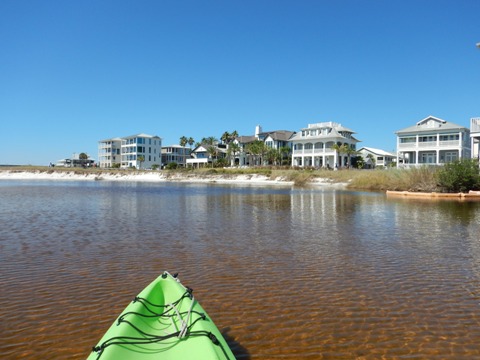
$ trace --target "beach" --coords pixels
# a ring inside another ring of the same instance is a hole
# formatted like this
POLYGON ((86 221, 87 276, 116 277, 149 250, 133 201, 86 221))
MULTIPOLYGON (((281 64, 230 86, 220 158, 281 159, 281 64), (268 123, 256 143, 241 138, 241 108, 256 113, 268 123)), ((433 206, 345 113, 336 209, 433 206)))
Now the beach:
MULTIPOLYGON (((155 171, 111 171, 97 171, 93 172, 83 171, 49 170, 45 171, 37 170, 0 170, 0 180, 53 180, 98 181, 119 181, 142 182, 179 182, 204 183, 264 185, 275 185, 291 186, 295 183, 282 177, 273 178, 265 175, 255 174, 203 174, 190 173, 155 171)), ((320 178, 316 178, 309 182, 310 185, 327 186, 342 188, 346 187, 347 183, 333 183, 328 179, 320 178)))

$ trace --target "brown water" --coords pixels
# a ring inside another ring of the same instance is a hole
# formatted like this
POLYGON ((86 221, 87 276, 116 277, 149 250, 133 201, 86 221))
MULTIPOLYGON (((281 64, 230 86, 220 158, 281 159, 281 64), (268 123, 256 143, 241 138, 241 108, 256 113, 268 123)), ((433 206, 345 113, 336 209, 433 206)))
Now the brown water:
POLYGON ((470 203, 391 200, 380 194, 360 193, 315 189, 133 183, 0 181, 0 358, 5 359, 84 359, 119 313, 137 293, 163 271, 178 272, 183 283, 193 288, 197 298, 215 321, 239 359, 480 359, 480 203, 470 203))

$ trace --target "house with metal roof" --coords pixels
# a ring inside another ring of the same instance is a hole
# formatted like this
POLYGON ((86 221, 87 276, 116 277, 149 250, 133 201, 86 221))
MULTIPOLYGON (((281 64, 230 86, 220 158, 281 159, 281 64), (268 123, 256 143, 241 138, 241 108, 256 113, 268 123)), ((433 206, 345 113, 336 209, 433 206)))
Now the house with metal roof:
POLYGON ((370 147, 362 147, 357 151, 358 155, 362 156, 366 168, 370 169, 379 166, 387 167, 396 164, 396 154, 391 153, 383 150, 370 147))
POLYGON ((322 122, 320 123, 310 124, 294 135, 289 139, 292 143, 292 165, 302 167, 313 167, 318 168, 322 167, 331 168, 339 168, 349 166, 351 154, 356 151, 356 144, 361 141, 353 137, 354 131, 343 126, 339 123, 333 122, 322 122), (339 152, 337 147, 343 147, 348 152, 339 152))
POLYGON ((463 158, 469 158, 471 153, 470 138, 470 129, 441 119, 433 116, 428 116, 410 127, 397 131, 397 149, 398 165, 406 167, 429 165, 439 165, 463 158))

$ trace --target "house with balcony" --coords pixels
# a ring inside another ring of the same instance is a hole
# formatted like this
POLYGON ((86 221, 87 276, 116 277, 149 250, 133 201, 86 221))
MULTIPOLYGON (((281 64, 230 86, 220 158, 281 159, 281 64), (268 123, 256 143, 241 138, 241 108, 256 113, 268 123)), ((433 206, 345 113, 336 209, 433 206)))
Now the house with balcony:
POLYGON ((335 122, 322 122, 320 123, 310 124, 294 135, 290 139, 292 146, 292 165, 300 167, 331 168, 339 168, 349 166, 351 156, 348 152, 354 152, 356 149, 356 144, 361 141, 352 136, 355 132, 335 122), (337 151, 337 147, 343 146, 349 150, 347 153, 337 151))
POLYGON ((227 155, 227 145, 223 144, 212 144, 214 145, 206 144, 200 144, 191 151, 190 158, 186 159, 186 167, 191 166, 194 168, 198 168, 207 166, 217 160, 221 158, 225 158, 227 155))
POLYGON ((470 132, 468 128, 437 118, 433 116, 429 116, 419 121, 416 125, 395 132, 397 136, 397 154, 399 166, 407 167, 411 167, 427 165, 439 165, 456 160, 470 157, 470 132))
POLYGON ((474 158, 480 160, 480 118, 471 118, 470 123, 470 128, 471 148, 471 152, 472 158, 474 158))
POLYGON ((146 134, 138 134, 125 137, 108 139, 99 141, 98 149, 99 153, 99 163, 100 167, 110 167, 119 166, 122 168, 136 167, 134 168, 150 168, 154 165, 160 166, 161 160, 161 152, 162 142, 160 137, 146 134))
POLYGON ((161 160, 162 166, 166 165, 170 163, 175 163, 181 167, 185 167, 187 159, 190 158, 191 150, 189 147, 185 147, 180 145, 173 145, 162 147, 161 152, 162 152, 161 156, 161 160))
POLYGON ((104 168, 110 168, 120 166, 121 160, 121 138, 118 137, 116 138, 102 140, 98 142, 98 163, 99 167, 104 168))
POLYGON ((378 166, 383 167, 395 166, 396 162, 396 154, 391 153, 383 150, 370 147, 362 147, 357 152, 363 159, 365 164, 365 168, 369 169, 374 168, 378 166))

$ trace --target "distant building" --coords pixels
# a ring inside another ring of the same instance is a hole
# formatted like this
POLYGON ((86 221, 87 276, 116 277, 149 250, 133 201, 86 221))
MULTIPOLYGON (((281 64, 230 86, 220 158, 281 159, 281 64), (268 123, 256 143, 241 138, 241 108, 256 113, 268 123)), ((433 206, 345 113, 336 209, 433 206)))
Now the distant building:
POLYGON ((320 123, 310 124, 299 132, 292 136, 290 140, 293 144, 292 159, 292 165, 302 167, 314 167, 319 168, 323 167, 330 168, 339 168, 344 167, 350 164, 350 155, 345 153, 340 153, 335 149, 335 145, 340 146, 344 145, 353 152, 356 150, 356 143, 361 142, 352 135, 356 133, 336 122, 322 122, 320 123))
POLYGON ((267 148, 279 150, 287 147, 291 149, 291 143, 290 138, 296 133, 288 130, 277 130, 264 132, 259 124, 255 129, 255 135, 242 136, 238 136, 233 142, 239 146, 239 150, 235 155, 235 159, 233 159, 232 164, 241 166, 262 165, 260 164, 255 164, 256 159, 247 152, 247 146, 252 143, 258 140, 264 142, 267 148))
POLYGON ((120 167, 121 161, 121 152, 122 138, 114 138, 110 139, 99 141, 98 150, 98 155, 99 167, 104 168, 120 167))
POLYGON ((161 152, 162 150, 161 161, 163 166, 171 163, 175 163, 179 166, 184 167, 186 166, 187 159, 190 158, 191 150, 189 147, 183 147, 180 145, 172 145, 168 146, 162 147, 161 152))
POLYGON ((392 165, 396 163, 396 154, 391 153, 383 150, 369 147, 363 147, 358 150, 358 154, 364 159, 365 164, 365 168, 374 168, 377 166, 382 166, 387 167, 392 165))
POLYGON ((227 152, 227 146, 223 144, 216 144, 212 145, 208 144, 200 144, 191 151, 191 157, 186 160, 186 165, 191 167, 198 168, 208 166, 208 164, 212 164, 214 160, 217 160, 221 158, 226 158, 227 152), (209 150, 213 147, 215 151, 214 157, 211 154, 209 150))
POLYGON ((80 159, 80 153, 76 154, 77 153, 73 154, 72 158, 68 158, 59 160, 54 164, 50 164, 51 166, 66 167, 93 167, 95 164, 95 160, 90 158, 84 159, 80 159))
POLYGON ((470 122, 470 130, 471 146, 472 158, 479 159, 480 161, 480 148, 479 150, 480 144, 480 118, 472 118, 470 122))
POLYGON ((397 156, 399 166, 410 167, 426 165, 439 165, 463 158, 468 158, 471 156, 470 139, 470 132, 468 128, 437 118, 433 116, 429 116, 419 121, 416 125, 397 131, 397 156))
POLYGON ((125 137, 108 139, 100 141, 98 146, 99 156, 99 163, 100 167, 111 167, 118 166, 122 168, 128 168, 133 167, 138 169, 143 168, 143 169, 150 168, 154 165, 161 166, 161 158, 162 138, 146 134, 138 134, 125 137))

